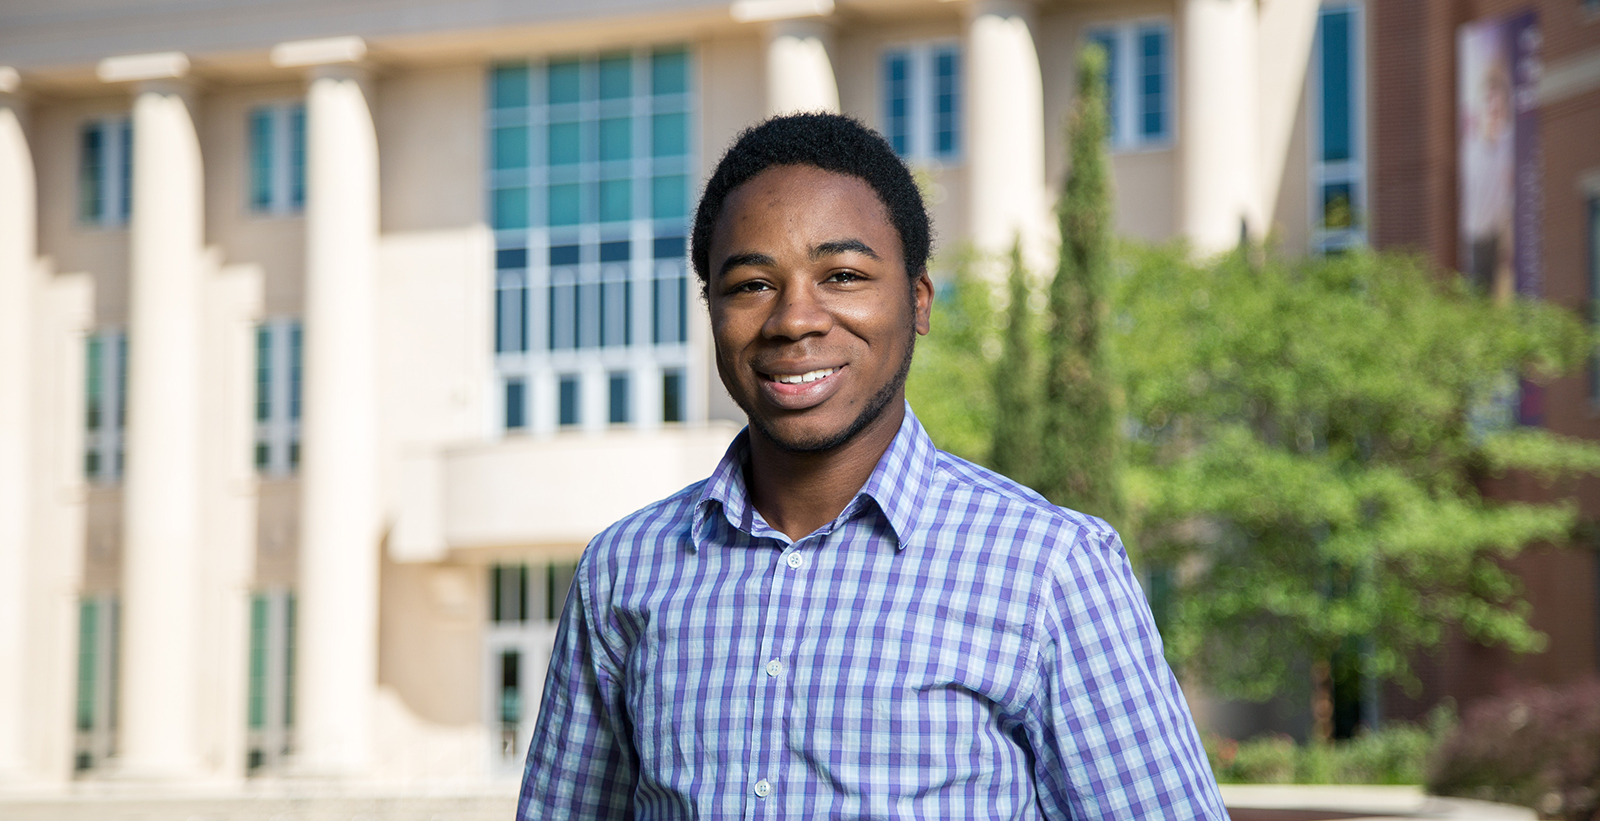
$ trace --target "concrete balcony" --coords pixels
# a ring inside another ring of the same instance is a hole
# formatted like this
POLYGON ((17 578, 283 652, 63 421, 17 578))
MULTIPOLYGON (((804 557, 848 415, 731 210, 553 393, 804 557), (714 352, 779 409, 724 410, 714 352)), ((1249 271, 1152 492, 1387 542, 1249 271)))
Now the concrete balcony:
POLYGON ((708 476, 739 429, 728 422, 651 431, 619 430, 596 434, 574 432, 548 437, 519 437, 408 454, 401 461, 388 550, 391 559, 398 562, 440 561, 455 551, 510 551, 544 553, 553 559, 575 557, 593 536, 616 520, 708 476))

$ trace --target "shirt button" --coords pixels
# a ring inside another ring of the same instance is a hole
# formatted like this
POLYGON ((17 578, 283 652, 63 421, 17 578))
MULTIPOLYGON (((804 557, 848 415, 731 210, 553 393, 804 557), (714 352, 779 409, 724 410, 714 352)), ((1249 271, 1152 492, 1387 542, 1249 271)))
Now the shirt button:
POLYGON ((768 662, 765 666, 766 673, 770 676, 777 676, 782 670, 782 665, 781 661, 775 659, 768 662))
POLYGON ((771 794, 772 788, 770 784, 767 780, 763 779, 757 782, 754 786, 754 792, 758 798, 764 798, 771 794))
POLYGON ((786 558, 787 565, 792 569, 799 569, 804 563, 804 559, 801 553, 795 552, 791 552, 786 558))

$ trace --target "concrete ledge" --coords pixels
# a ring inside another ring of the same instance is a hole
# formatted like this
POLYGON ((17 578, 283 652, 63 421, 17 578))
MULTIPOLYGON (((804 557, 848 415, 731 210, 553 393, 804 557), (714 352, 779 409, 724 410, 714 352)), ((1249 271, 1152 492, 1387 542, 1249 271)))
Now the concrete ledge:
POLYGON ((415 794, 400 792, 342 793, 316 790, 268 789, 253 795, 251 790, 224 794, 171 796, 117 794, 64 796, 53 798, 0 798, 0 816, 9 821, 171 821, 175 819, 202 819, 206 821, 401 821, 507 821, 515 816, 516 790, 514 785, 503 790, 415 794))
POLYGON ((1231 809, 1301 811, 1380 821, 1408 818, 1449 819, 1460 821, 1536 821, 1537 815, 1533 809, 1489 802, 1426 795, 1419 786, 1305 785, 1248 785, 1226 784, 1220 786, 1225 805, 1231 809))

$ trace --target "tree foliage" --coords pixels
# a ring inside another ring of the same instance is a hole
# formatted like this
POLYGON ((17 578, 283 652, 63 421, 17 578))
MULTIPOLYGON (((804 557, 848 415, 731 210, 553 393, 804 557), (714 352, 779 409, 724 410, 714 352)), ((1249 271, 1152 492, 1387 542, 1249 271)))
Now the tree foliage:
POLYGON ((1511 470, 1546 478, 1600 468, 1600 446, 1538 430, 1473 424, 1509 372, 1545 380, 1581 364, 1591 345, 1582 325, 1560 308, 1540 303, 1495 304, 1409 258, 1361 253, 1295 262, 1242 251, 1205 265, 1192 263, 1182 249, 1131 251, 1116 299, 1115 339, 1131 429, 1129 486, 1146 556, 1179 570, 1166 637, 1173 660, 1228 694, 1254 698, 1302 688, 1305 665, 1359 647, 1367 675, 1408 681, 1407 661, 1419 649, 1437 644, 1448 625, 1459 625, 1476 641, 1529 652, 1543 640, 1528 624, 1515 578, 1497 561, 1532 543, 1562 540, 1576 524, 1574 506, 1495 502, 1477 490, 1482 479, 1511 470))
POLYGON ((1058 267, 1049 289, 1048 361, 1043 388, 1041 444, 1036 481, 1027 481, 1053 502, 1122 523, 1122 503, 1118 414, 1114 403, 1113 378, 1101 340, 1111 259, 1111 197, 1106 154, 1107 118, 1104 50, 1092 45, 1079 52, 1077 93, 1067 132, 1071 165, 1057 209, 1061 239, 1058 267))
POLYGON ((1008 278, 1008 301, 1005 311, 1006 319, 1000 356, 993 369, 992 388, 995 413, 989 464, 994 469, 1028 485, 1037 479, 1040 463, 1039 370, 1036 353, 1042 345, 1038 335, 1029 277, 1022 263, 1020 243, 1012 248, 1008 278))
POLYGON ((951 274, 941 277, 931 321, 933 330, 918 343, 906 387, 908 402, 940 448, 969 460, 986 464, 991 450, 991 435, 997 421, 991 387, 992 366, 999 353, 998 322, 990 296, 990 285, 977 274, 970 254, 956 253, 946 259, 951 274))

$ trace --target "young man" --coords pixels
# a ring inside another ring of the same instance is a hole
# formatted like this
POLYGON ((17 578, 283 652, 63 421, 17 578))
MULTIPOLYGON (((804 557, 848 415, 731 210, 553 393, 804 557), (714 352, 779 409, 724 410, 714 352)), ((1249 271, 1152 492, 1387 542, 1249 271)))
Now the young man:
POLYGON ((933 291, 927 272, 929 220, 911 175, 882 138, 844 116, 805 114, 771 120, 744 133, 718 164, 697 212, 691 253, 708 301, 720 378, 750 419, 710 478, 620 521, 595 539, 584 554, 564 613, 519 801, 519 819, 728 818, 1130 819, 1227 817, 1183 698, 1167 666, 1148 609, 1115 532, 1100 520, 1051 505, 1024 487, 935 449, 903 399, 916 334, 927 334, 933 291))

